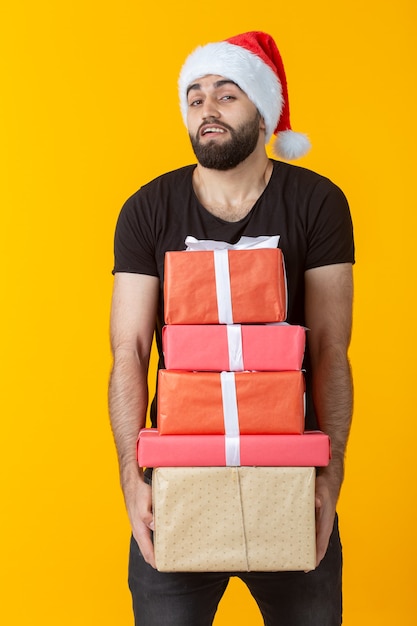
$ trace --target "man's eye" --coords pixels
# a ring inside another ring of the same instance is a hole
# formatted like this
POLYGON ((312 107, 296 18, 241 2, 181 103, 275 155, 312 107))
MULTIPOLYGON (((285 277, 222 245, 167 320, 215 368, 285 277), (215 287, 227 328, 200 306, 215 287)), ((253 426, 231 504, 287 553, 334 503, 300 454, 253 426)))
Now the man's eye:
POLYGON ((192 100, 189 104, 190 107, 194 107, 197 106, 202 103, 202 100, 200 99, 195 99, 197 100, 192 100))
POLYGON ((229 95, 224 95, 226 96, 222 96, 221 99, 222 100, 227 101, 236 99, 233 97, 235 96, 229 95))

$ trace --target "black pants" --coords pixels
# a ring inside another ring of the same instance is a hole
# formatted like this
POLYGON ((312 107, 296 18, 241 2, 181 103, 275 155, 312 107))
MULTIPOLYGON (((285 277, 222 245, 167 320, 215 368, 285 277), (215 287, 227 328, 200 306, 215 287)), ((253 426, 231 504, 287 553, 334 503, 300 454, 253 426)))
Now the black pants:
POLYGON ((342 556, 338 528, 336 519, 326 555, 317 569, 308 573, 300 572, 186 573, 162 573, 155 570, 144 561, 136 542, 132 537, 131 543, 129 569, 129 584, 132 595, 135 618, 135 626, 210 626, 213 621, 219 601, 224 593, 231 576, 237 576, 246 584, 257 603, 264 619, 265 626, 339 626, 342 622, 342 595, 341 590, 342 556))

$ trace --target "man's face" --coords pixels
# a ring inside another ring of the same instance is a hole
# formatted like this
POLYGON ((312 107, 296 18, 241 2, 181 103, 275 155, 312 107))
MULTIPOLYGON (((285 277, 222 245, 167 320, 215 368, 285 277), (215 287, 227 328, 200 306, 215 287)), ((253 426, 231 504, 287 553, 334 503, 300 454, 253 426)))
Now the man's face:
POLYGON ((258 145, 260 129, 264 127, 262 118, 254 105, 245 94, 235 83, 220 76, 209 75, 197 80, 188 89, 188 126, 191 143, 198 162, 205 168, 225 171, 234 168, 251 154, 258 145))

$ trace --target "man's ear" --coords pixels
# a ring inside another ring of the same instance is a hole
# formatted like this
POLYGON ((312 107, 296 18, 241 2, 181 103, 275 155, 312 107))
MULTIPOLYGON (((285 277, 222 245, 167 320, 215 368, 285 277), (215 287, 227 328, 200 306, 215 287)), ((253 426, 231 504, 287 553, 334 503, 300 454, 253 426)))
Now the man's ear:
POLYGON ((259 121, 259 126, 260 130, 266 131, 266 127, 264 119, 260 114, 259 121))

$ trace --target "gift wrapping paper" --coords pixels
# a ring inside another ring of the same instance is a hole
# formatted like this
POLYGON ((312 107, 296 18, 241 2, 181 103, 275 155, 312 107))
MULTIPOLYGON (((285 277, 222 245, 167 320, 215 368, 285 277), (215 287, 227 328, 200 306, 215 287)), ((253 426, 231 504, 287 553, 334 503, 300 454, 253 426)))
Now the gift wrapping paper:
POLYGON ((166 572, 197 571, 279 571, 310 570, 315 568, 315 469, 306 467, 250 467, 228 468, 211 467, 177 468, 155 468, 152 484, 154 521, 155 525, 154 542, 157 570, 166 572))
POLYGON ((285 320, 287 303, 286 282, 282 250, 276 249, 198 251, 168 251, 165 256, 164 295, 166 324, 218 324, 280 322, 285 320))
POLYGON ((166 369, 210 371, 241 371, 245 370, 272 371, 301 370, 305 347, 305 329, 297 325, 282 324, 236 325, 167 325, 163 327, 162 335, 165 364, 166 369))
POLYGON ((158 407, 157 422, 160 435, 177 434, 224 434, 228 435, 274 433, 302 433, 304 429, 305 412, 304 399, 305 385, 303 371, 271 372, 190 372, 174 370, 158 370, 158 407))
MULTIPOLYGON (((140 467, 227 466, 227 451, 228 441, 224 435, 179 435, 161 436, 157 429, 146 428, 140 431, 137 444, 137 459, 140 467)), ((331 455, 331 446, 329 436, 320 431, 306 431, 300 435, 241 435, 238 440, 239 452, 239 465, 246 466, 327 466, 331 455)))

